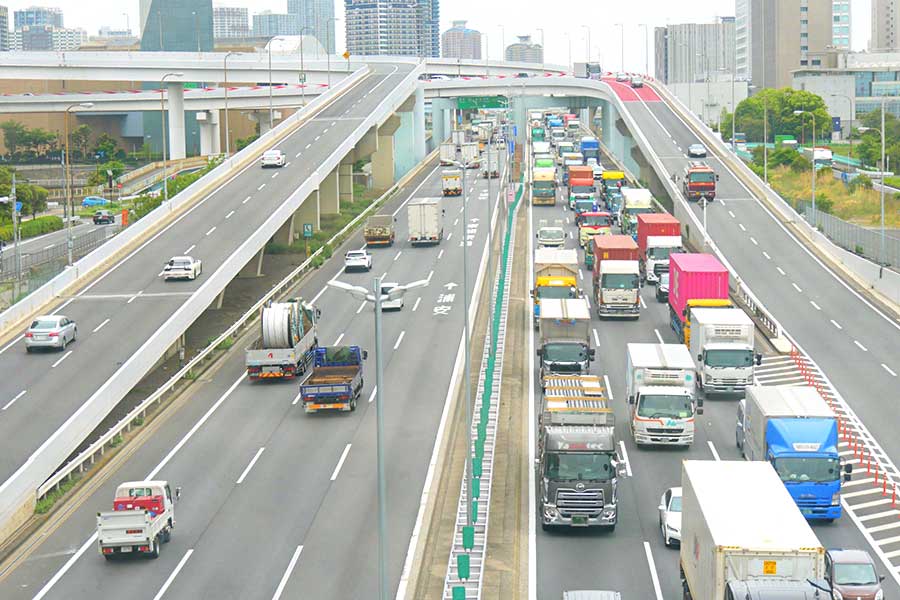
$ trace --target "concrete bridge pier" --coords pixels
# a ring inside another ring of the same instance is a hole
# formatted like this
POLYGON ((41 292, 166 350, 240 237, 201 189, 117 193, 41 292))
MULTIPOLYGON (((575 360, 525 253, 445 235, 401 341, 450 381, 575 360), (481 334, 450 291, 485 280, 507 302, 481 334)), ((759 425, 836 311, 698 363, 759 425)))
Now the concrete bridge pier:
POLYGON ((196 117, 200 127, 200 147, 202 156, 209 156, 221 153, 220 129, 219 114, 219 110, 199 111, 196 117))
POLYGON ((270 114, 268 109, 263 110, 254 110, 247 113, 250 120, 257 122, 259 125, 259 133, 262 135, 272 129, 274 125, 274 121, 279 121, 282 117, 282 113, 278 110, 274 110, 272 113, 272 119, 270 119, 270 114))
POLYGON ((345 157, 338 167, 338 183, 339 199, 340 203, 352 203, 354 199, 353 172, 353 167, 354 161, 352 160, 353 152, 347 157, 345 157))
POLYGON ((183 82, 166 82, 168 104, 167 106, 169 129, 168 133, 169 151, 168 159, 182 159, 186 157, 186 151, 184 95, 183 82))
POLYGON ((340 165, 323 178, 319 188, 319 209, 321 214, 340 214, 340 178, 339 173, 340 169, 340 165))
POLYGON ((320 230, 320 205, 321 207, 320 198, 321 195, 320 190, 314 190, 302 203, 295 212, 292 218, 294 223, 295 239, 302 238, 304 224, 312 224, 312 229, 314 233, 320 230))
POLYGON ((372 171, 375 189, 386 190, 392 186, 395 179, 394 135, 401 124, 401 117, 395 113, 385 123, 378 128, 376 150, 372 155, 372 171))

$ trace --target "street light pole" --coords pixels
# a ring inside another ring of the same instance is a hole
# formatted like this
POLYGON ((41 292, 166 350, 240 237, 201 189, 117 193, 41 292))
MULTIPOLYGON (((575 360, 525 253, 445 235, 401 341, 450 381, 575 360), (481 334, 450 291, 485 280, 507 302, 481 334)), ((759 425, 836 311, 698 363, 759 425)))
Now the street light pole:
POLYGON ((387 502, 383 435, 384 429, 383 392, 382 335, 382 295, 381 291, 382 277, 376 277, 373 282, 373 289, 375 316, 376 386, 376 451, 378 490, 378 527, 379 533, 378 554, 379 576, 379 600, 388 600, 387 567, 387 548, 386 537, 387 533, 386 510, 387 502))
POLYGON ((882 172, 880 189, 881 217, 881 250, 880 254, 881 264, 886 264, 885 245, 885 181, 887 169, 886 165, 885 134, 885 96, 882 96, 881 101, 881 149, 882 163, 881 168, 882 172))
POLYGON ((852 136, 853 130, 853 123, 855 112, 853 105, 853 100, 848 96, 844 94, 830 94, 831 97, 841 97, 847 99, 849 108, 849 127, 848 125, 849 134, 848 138, 849 142, 849 155, 851 159, 853 156, 853 140, 852 136))
MULTIPOLYGON (((768 183, 768 163, 767 159, 768 157, 767 146, 768 138, 767 123, 768 119, 767 114, 767 99, 764 95, 763 99, 764 105, 764 180, 767 185, 768 183)), ((732 124, 732 128, 734 132, 734 127, 736 113, 733 113, 732 124)), ((734 133, 732 135, 732 145, 734 148, 734 133)))
POLYGON ((812 111, 804 110, 794 110, 793 114, 798 115, 809 114, 812 119, 812 182, 811 186, 812 192, 812 206, 813 212, 815 215, 816 207, 816 196, 815 192, 817 171, 816 170, 815 155, 816 143, 815 116, 812 111))
MULTIPOLYGON (((464 369, 465 407, 466 471, 466 494, 465 501, 466 523, 470 528, 473 524, 471 505, 473 480, 472 429, 471 381, 470 366, 470 338, 469 317, 468 264, 467 239, 463 239, 463 285, 464 339, 465 353, 464 357, 465 365, 464 369)), ((467 215, 468 193, 466 185, 466 167, 462 168, 463 198, 463 227, 467 229, 468 221, 467 215)))
POLYGON ((163 174, 164 174, 163 183, 164 202, 168 202, 168 186, 167 163, 167 157, 166 155, 167 149, 165 107, 164 100, 164 92, 166 79, 171 76, 177 78, 181 77, 184 73, 176 72, 171 72, 164 75, 161 79, 160 99, 161 103, 162 142, 163 174))
POLYGON ((329 17, 326 21, 326 47, 327 69, 327 78, 328 88, 330 91, 331 80, 330 63, 331 51, 330 47, 331 41, 331 37, 330 28, 328 24, 333 21, 336 23, 340 18, 333 17, 329 17))
POLYGON ((224 100, 225 126, 226 132, 225 136, 226 146, 225 153, 226 157, 230 155, 230 134, 229 125, 228 102, 228 80, 227 61, 230 56, 237 53, 233 51, 229 51, 224 57, 223 61, 224 81, 224 100))
MULTIPOLYGON (((93 102, 88 102, 70 105, 65 109, 64 122, 65 172, 66 210, 67 216, 66 229, 67 251, 67 266, 73 265, 73 250, 74 242, 73 238, 72 225, 74 214, 74 205, 72 201, 70 174, 69 130, 69 116, 72 109, 79 108, 89 108, 93 106, 93 102)), ((13 204, 13 209, 15 213, 15 204, 13 204)), ((18 243, 17 245, 17 257, 18 255, 18 243)))
POLYGON ((617 23, 616 25, 620 28, 621 49, 620 58, 620 72, 624 72, 624 23, 617 23))
POLYGON ((581 27, 585 29, 586 33, 586 61, 590 63, 590 26, 582 24, 581 27))
POLYGON ((268 44, 268 71, 269 79, 268 83, 269 107, 269 129, 271 130, 274 126, 274 117, 272 89, 273 84, 272 71, 272 43, 277 38, 272 38, 268 44))
MULTIPOLYGON (((545 59, 546 53, 544 37, 544 28, 537 28, 541 35, 541 58, 542 56, 541 65, 541 71, 543 72, 545 69, 545 59)), ((504 51, 505 53, 505 48, 504 51)))

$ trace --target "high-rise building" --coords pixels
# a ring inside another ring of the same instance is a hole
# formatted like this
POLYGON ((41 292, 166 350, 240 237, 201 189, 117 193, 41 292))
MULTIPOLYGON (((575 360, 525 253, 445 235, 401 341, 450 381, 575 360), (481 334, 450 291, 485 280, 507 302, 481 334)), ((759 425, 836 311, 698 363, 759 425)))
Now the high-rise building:
POLYGON ((441 42, 442 56, 446 58, 475 59, 481 59, 481 40, 482 36, 479 31, 467 28, 465 20, 452 21, 452 27, 442 34, 441 42))
POLYGON ((82 29, 61 28, 48 25, 39 25, 31 26, 27 25, 10 33, 9 49, 16 51, 63 51, 76 50, 88 41, 88 33, 82 29))
POLYGON ((791 71, 802 67, 823 65, 822 59, 832 45, 833 35, 832 1, 819 0, 750 0, 752 76, 754 86, 768 88, 790 87, 792 80, 791 71))
POLYGON ((18 30, 26 26, 42 26, 47 25, 60 28, 64 27, 63 20, 63 14, 61 9, 54 7, 43 7, 33 6, 28 8, 14 11, 14 28, 18 30))
POLYGON ((731 17, 723 17, 716 23, 701 24, 697 23, 678 24, 655 28, 656 78, 667 84, 711 80, 716 78, 717 74, 731 74, 734 70, 735 19, 731 17))
POLYGON ((532 42, 530 34, 522 36, 517 36, 518 42, 508 45, 505 50, 505 60, 517 62, 544 63, 543 54, 543 49, 541 45, 532 42))
POLYGON ((737 79, 748 81, 752 79, 752 61, 751 59, 752 33, 750 14, 750 0, 735 0, 735 66, 737 79))
POLYGON ((213 35, 214 39, 250 37, 251 33, 249 23, 248 9, 244 7, 218 7, 213 7, 213 35))
POLYGON ((266 10, 261 13, 253 15, 253 35, 259 37, 263 37, 285 35, 297 35, 299 31, 297 20, 295 15, 284 13, 276 13, 266 10))
POLYGON ((836 49, 847 50, 851 49, 851 0, 833 0, 832 5, 832 39, 831 43, 836 49))
POLYGON ((213 12, 211 0, 139 0, 141 51, 213 51, 213 12))
POLYGON ((900 0, 871 0, 871 25, 870 50, 881 52, 900 50, 900 20, 900 0))
POLYGON ((334 0, 287 0, 287 14, 295 15, 298 25, 298 34, 311 35, 316 38, 323 47, 332 55, 335 51, 335 35, 334 0))
POLYGON ((439 56, 439 0, 345 0, 347 50, 354 55, 383 55, 433 57, 439 56))
POLYGON ((0 6, 0 51, 7 51, 10 49, 9 30, 9 25, 8 8, 4 6, 0 6))

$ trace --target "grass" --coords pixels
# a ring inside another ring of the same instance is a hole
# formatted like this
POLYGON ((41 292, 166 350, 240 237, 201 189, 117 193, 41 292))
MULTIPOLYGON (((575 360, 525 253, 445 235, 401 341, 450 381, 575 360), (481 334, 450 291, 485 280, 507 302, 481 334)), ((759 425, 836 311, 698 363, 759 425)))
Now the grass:
POLYGON ((42 498, 37 501, 35 509, 35 514, 45 514, 49 512, 52 507, 76 485, 81 476, 73 473, 68 479, 60 483, 58 487, 52 490, 42 498))
POLYGON ((219 344, 216 348, 222 351, 230 349, 234 345, 235 341, 233 337, 228 337, 219 344))

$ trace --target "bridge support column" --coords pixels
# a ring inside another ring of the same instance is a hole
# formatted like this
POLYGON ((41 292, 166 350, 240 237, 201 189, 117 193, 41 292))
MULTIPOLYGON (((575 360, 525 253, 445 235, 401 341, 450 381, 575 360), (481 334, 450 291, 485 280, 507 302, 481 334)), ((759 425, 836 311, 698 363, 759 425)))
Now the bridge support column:
POLYGON ((186 157, 185 146, 186 141, 185 133, 184 91, 183 82, 166 82, 168 101, 168 117, 169 129, 168 134, 169 150, 168 159, 182 159, 186 157))
MULTIPOLYGON (((249 278, 262 276, 262 268, 264 252, 262 248, 240 271, 237 276, 239 278, 249 278)), ((224 290, 217 303, 218 304, 217 308, 221 308, 221 298, 224 294, 224 290)))
POLYGON ((432 136, 436 146, 447 140, 453 127, 453 115, 455 104, 453 101, 445 99, 436 99, 432 99, 432 136))
POLYGON ((304 224, 312 224, 313 232, 320 231, 320 194, 319 190, 314 190, 302 203, 295 212, 294 217, 294 221, 295 227, 299 235, 302 236, 304 224))
POLYGON ((421 86, 417 86, 415 93, 415 102, 413 108, 413 144, 415 164, 421 162, 427 154, 426 149, 425 117, 424 108, 425 110, 424 90, 421 86))
POLYGON ((218 110, 197 112, 197 118, 200 128, 200 140, 201 156, 208 156, 221 153, 220 131, 219 114, 218 110))
POLYGON ((319 207, 321 214, 340 214, 339 173, 339 166, 324 177, 320 185, 319 192, 319 207))
POLYGON ((295 240, 296 233, 295 228, 295 215, 292 214, 290 218, 282 225, 273 237, 273 240, 276 244, 288 246, 292 244, 295 240))
POLYGON ((341 162, 338 168, 338 184, 340 203, 352 203, 354 200, 353 173, 353 162, 341 162))
POLYGON ((394 114, 377 130, 377 149, 372 156, 372 171, 375 189, 386 190, 394 184, 394 134, 400 126, 401 122, 400 115, 394 114))
POLYGON ((261 135, 271 130, 274 125, 273 120, 281 120, 281 112, 277 110, 272 112, 273 119, 269 119, 269 110, 250 111, 249 116, 251 120, 256 121, 259 125, 260 136, 261 135))

